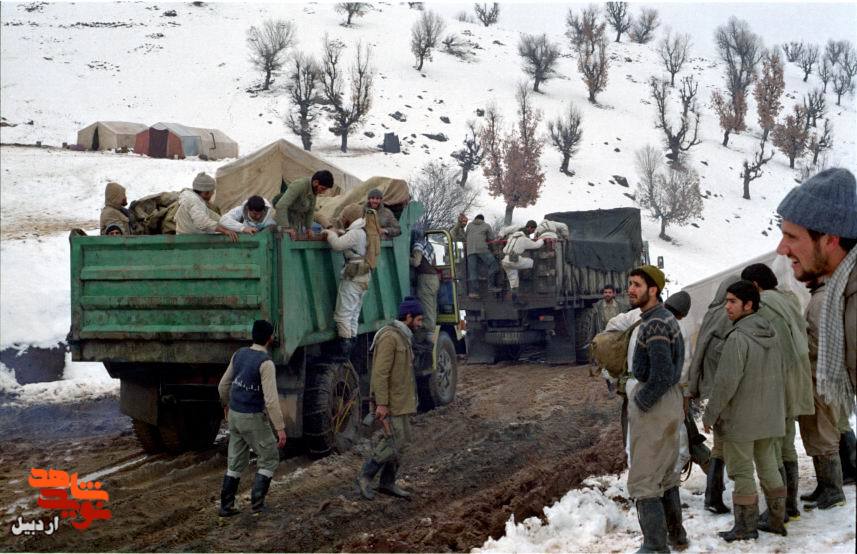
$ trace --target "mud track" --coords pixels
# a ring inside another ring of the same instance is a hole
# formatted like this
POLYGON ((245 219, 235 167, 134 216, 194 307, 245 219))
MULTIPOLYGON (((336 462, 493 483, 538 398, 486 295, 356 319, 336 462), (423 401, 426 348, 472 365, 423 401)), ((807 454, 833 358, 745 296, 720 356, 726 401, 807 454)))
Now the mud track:
MULTIPOLYGON (((416 494, 411 502, 379 495, 373 502, 361 501, 353 480, 370 444, 368 438, 349 453, 313 460, 301 455, 285 459, 278 468, 268 498, 269 512, 259 517, 248 514, 251 468, 242 479, 238 503, 245 513, 226 520, 216 516, 220 483, 225 466, 226 442, 224 436, 208 451, 175 456, 145 456, 129 433, 126 420, 112 413, 92 437, 92 422, 85 419, 80 429, 63 428, 64 438, 52 433, 40 438, 30 419, 25 434, 12 439, 10 415, 0 415, 5 427, 0 448, 0 502, 6 529, 19 514, 29 518, 49 515, 39 510, 26 479, 30 467, 56 467, 84 474, 107 470, 100 478, 111 495, 112 520, 96 522, 84 533, 65 524, 53 536, 12 536, 7 532, 0 534, 1 550, 26 551, 460 551, 479 546, 489 537, 500 537, 510 515, 519 520, 535 515, 589 475, 618 472, 625 466, 618 421, 620 402, 607 391, 602 379, 589 376, 587 367, 553 367, 527 364, 461 365, 458 394, 452 405, 414 417, 414 440, 405 457, 399 483, 416 494)), ((46 429, 58 427, 46 420, 46 429)))

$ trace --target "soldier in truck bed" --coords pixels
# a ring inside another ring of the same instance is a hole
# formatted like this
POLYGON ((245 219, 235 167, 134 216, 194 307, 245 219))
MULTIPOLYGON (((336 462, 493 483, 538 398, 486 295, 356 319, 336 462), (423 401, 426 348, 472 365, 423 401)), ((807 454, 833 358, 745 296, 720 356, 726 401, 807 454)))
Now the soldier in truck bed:
POLYGON ((495 292, 500 290, 494 283, 498 269, 497 261, 495 257, 487 243, 495 238, 494 230, 485 222, 483 214, 479 214, 467 226, 465 232, 465 241, 467 257, 467 269, 468 297, 473 298, 479 298, 479 269, 481 265, 485 265, 487 272, 487 280, 489 284, 489 291, 495 292))

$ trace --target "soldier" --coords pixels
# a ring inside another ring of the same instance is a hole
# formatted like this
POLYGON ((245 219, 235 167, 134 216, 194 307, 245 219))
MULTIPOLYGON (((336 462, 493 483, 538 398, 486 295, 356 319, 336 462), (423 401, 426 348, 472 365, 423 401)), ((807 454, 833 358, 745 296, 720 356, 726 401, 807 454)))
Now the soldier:
POLYGON ((641 320, 634 349, 631 371, 626 387, 628 402, 628 436, 626 449, 629 455, 628 492, 635 499, 638 517, 644 540, 641 551, 667 551, 667 538, 675 548, 684 548, 688 543, 682 520, 678 475, 674 470, 679 456, 679 429, 683 420, 682 397, 679 385, 684 356, 684 344, 678 322, 659 300, 665 281, 664 274, 655 266, 647 265, 631 271, 629 279, 628 294, 632 307, 641 309, 641 320))
POLYGON ((433 264, 434 258, 434 252, 431 244, 422 229, 413 229, 412 234, 412 242, 410 262, 411 266, 415 268, 417 283, 416 290, 418 299, 423 309, 423 328, 428 337, 433 338, 436 323, 437 305, 437 298, 440 282, 437 270, 433 264))
POLYGON ((130 235, 130 229, 129 221, 130 213, 126 207, 127 203, 126 191, 124 187, 118 183, 114 182, 109 182, 105 188, 105 205, 102 209, 100 216, 100 235, 108 235, 108 227, 114 226, 119 229, 121 235, 130 235))
POLYGON ((473 298, 479 298, 479 265, 484 265, 487 270, 487 280, 489 284, 489 291, 495 292, 500 291, 499 287, 493 286, 498 267, 496 258, 488 246, 487 242, 494 239, 494 231, 484 220, 484 216, 480 213, 467 226, 465 233, 465 238, 467 258, 468 297, 473 298))
POLYGON ((175 214, 176 234, 226 234, 233 242, 238 240, 237 233, 219 224, 220 216, 209 202, 214 194, 216 183, 215 179, 203 172, 197 175, 193 180, 192 189, 184 189, 179 196, 179 204, 175 214))
POLYGON ((786 487, 778 469, 775 441, 785 435, 785 394, 782 360, 775 331, 767 320, 756 313, 760 302, 759 292, 751 282, 743 280, 728 286, 725 309, 734 326, 726 337, 703 421, 706 433, 713 427, 721 433, 727 472, 735 484, 733 494, 734 527, 718 534, 728 542, 758 538, 758 500, 753 469, 754 464, 766 498, 769 514, 766 531, 783 535, 787 534, 784 526, 786 487))
POLYGON ((223 215, 220 219, 220 225, 234 231, 249 234, 254 234, 266 227, 276 225, 274 218, 274 210, 272 204, 260 196, 255 195, 250 197, 241 205, 237 206, 223 215))
POLYGON ((312 238, 312 226, 314 218, 317 195, 334 186, 334 179, 332 173, 327 170, 321 170, 314 173, 311 178, 299 178, 289 183, 286 190, 276 197, 273 203, 276 211, 275 220, 277 225, 285 229, 292 239, 296 239, 298 232, 306 232, 307 238, 312 238))
POLYGON ((363 497, 370 500, 375 496, 370 487, 375 475, 381 471, 379 491, 402 498, 409 498, 412 494, 396 485, 396 477, 403 452, 411 438, 410 415, 416 413, 417 406, 416 383, 413 368, 413 355, 411 343, 414 331, 422 325, 422 307, 414 297, 406 297, 399 305, 398 318, 383 328, 376 334, 370 349, 373 353, 370 388, 375 404, 375 417, 383 426, 383 434, 362 467, 357 483, 363 497))
POLYGON ((376 211, 381 235, 381 239, 391 239, 401 234, 401 230, 399 222, 391 210, 383 204, 383 194, 378 188, 368 191, 366 207, 376 211))
POLYGON ((450 230, 451 235, 453 240, 459 242, 463 242, 466 240, 465 229, 469 221, 467 217, 464 213, 459 213, 456 223, 450 230))
POLYGON ((230 432, 227 469, 222 483, 220 517, 227 517, 239 513, 234 504, 241 474, 249 463, 250 449, 257 455, 257 471, 251 491, 251 509, 255 514, 265 510, 264 501, 279 459, 278 448, 283 448, 287 440, 284 419, 280 408, 276 380, 276 369, 266 350, 273 344, 273 326, 266 320, 255 320, 252 329, 253 344, 249 347, 242 348, 234 354, 219 384, 219 393, 230 432), (271 423, 278 434, 276 440, 271 431, 271 423))
POLYGON ((602 332, 606 327, 608 321, 620 313, 626 310, 626 306, 622 305, 616 297, 617 292, 615 286, 611 284, 606 284, 602 290, 602 299, 597 302, 593 307, 595 313, 593 335, 602 332))
POLYGON ((503 250, 504 254, 501 264, 508 277, 512 299, 515 304, 519 303, 518 294, 519 282, 519 270, 533 268, 534 260, 530 257, 524 256, 525 251, 541 248, 544 244, 544 239, 534 241, 528 237, 536 230, 536 221, 530 220, 523 228, 514 232, 508 237, 507 242, 503 250))

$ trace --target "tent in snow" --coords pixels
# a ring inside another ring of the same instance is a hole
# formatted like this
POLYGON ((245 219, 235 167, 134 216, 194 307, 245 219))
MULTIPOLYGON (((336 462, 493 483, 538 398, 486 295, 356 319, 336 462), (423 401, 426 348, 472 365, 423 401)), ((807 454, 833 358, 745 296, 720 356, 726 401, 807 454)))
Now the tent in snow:
POLYGON ((177 123, 159 122, 137 134, 134 147, 134 151, 139 154, 157 158, 184 158, 190 156, 199 156, 205 159, 218 159, 238 156, 238 147, 236 142, 217 129, 208 129, 189 127, 177 123))
POLYGON ((124 148, 130 149, 134 148, 137 134, 147 129, 147 124, 119 121, 97 121, 77 132, 77 145, 87 150, 114 150, 124 148))
POLYGON ((217 190, 214 202, 222 211, 228 210, 240 204, 250 196, 259 195, 269 200, 279 193, 282 185, 298 178, 311 176, 317 170, 328 169, 334 176, 334 189, 329 195, 336 195, 343 191, 348 191, 361 183, 359 178, 283 139, 280 139, 242 158, 219 167, 216 172, 217 190))

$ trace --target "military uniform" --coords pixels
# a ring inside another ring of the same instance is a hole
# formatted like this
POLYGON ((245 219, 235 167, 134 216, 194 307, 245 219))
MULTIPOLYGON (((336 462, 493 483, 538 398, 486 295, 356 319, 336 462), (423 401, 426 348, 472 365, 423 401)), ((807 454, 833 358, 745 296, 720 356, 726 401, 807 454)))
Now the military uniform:
POLYGON ((434 332, 437 314, 437 298, 440 282, 437 270, 432 264, 430 259, 433 255, 433 250, 428 240, 424 239, 414 243, 412 248, 411 259, 411 266, 415 268, 417 283, 416 291, 418 299, 423 309, 423 328, 430 333, 434 332))
POLYGON ((100 235, 107 235, 107 228, 112 225, 118 226, 123 235, 130 235, 130 230, 129 219, 130 211, 124 207, 123 202, 126 198, 126 190, 119 183, 113 182, 109 182, 105 189, 105 205, 102 210, 100 216, 100 235))
POLYGON ((281 227, 292 228, 296 230, 310 230, 313 223, 316 205, 316 195, 313 191, 310 177, 303 177, 290 182, 287 189, 275 198, 274 207, 276 212, 275 217, 276 224, 281 227))
POLYGON ((333 250, 343 252, 345 260, 340 280, 334 317, 337 327, 337 331, 340 338, 351 340, 357 336, 360 312, 362 307, 362 302, 371 279, 371 271, 365 259, 367 248, 367 238, 364 218, 359 218, 349 224, 348 229, 341 237, 331 230, 326 231, 327 239, 333 250))
POLYGON ((467 225, 465 232, 465 241, 467 257, 467 277, 469 294, 479 294, 479 266, 484 265, 487 270, 487 278, 489 285, 493 285, 495 276, 498 270, 497 260, 486 242, 494 239, 494 231, 483 219, 475 219, 467 225))

